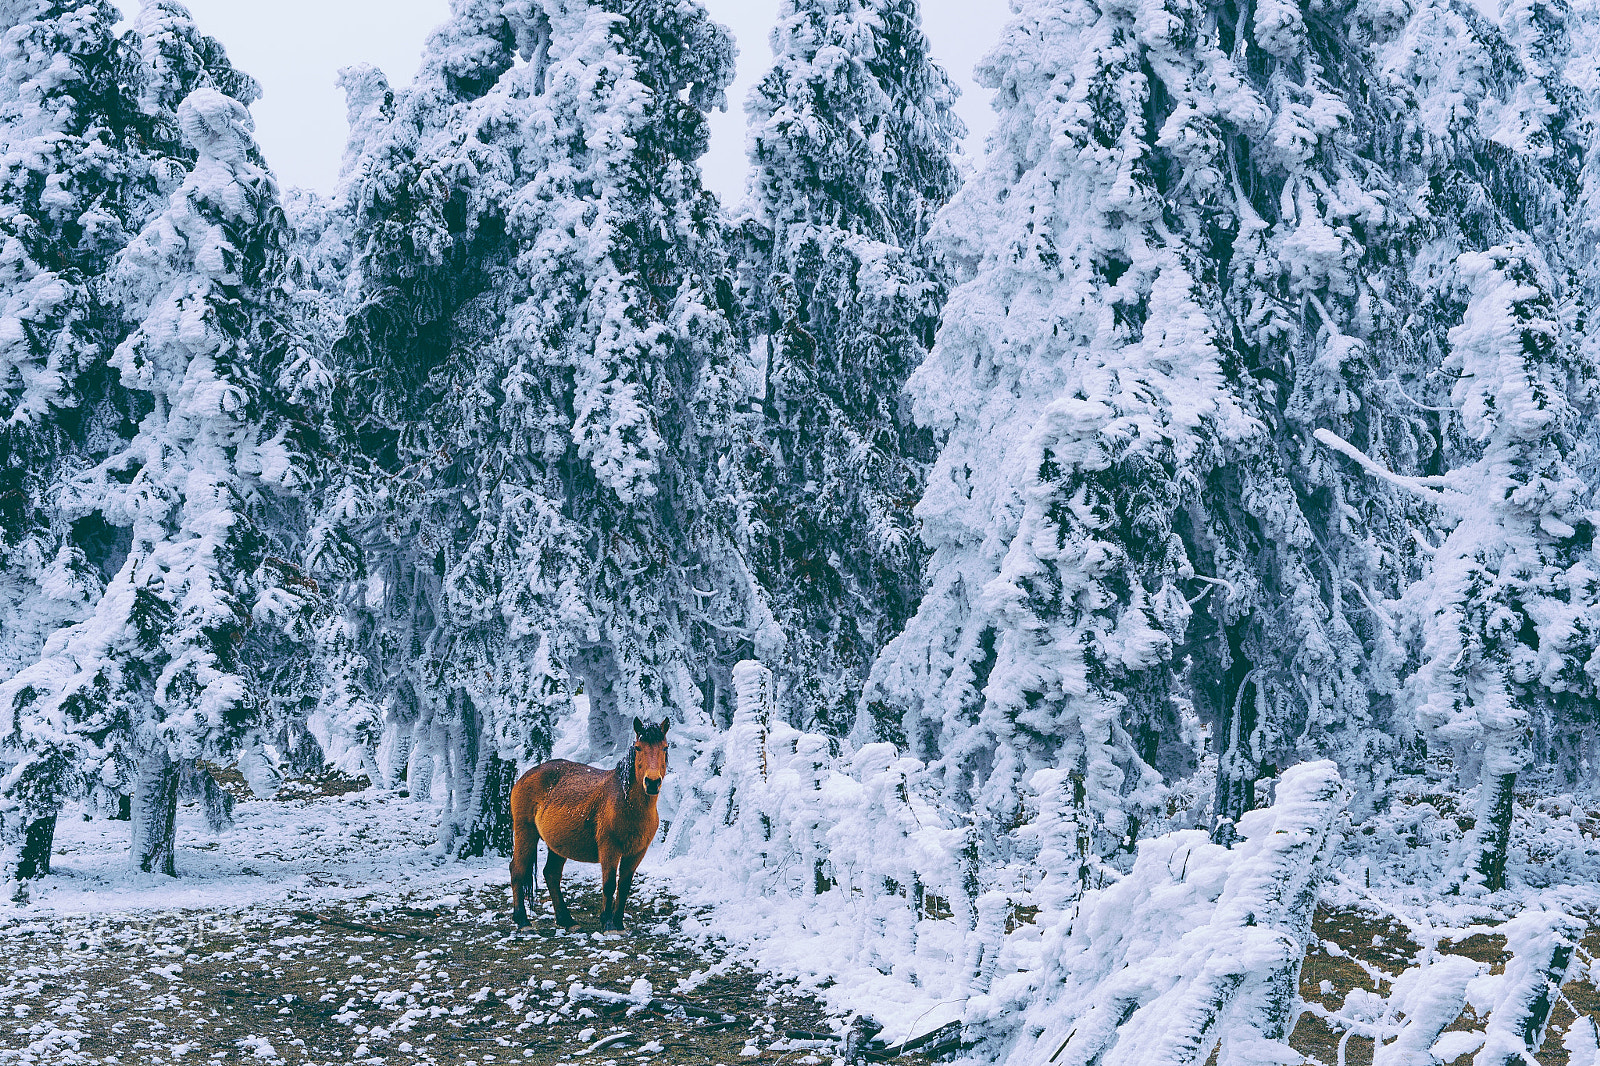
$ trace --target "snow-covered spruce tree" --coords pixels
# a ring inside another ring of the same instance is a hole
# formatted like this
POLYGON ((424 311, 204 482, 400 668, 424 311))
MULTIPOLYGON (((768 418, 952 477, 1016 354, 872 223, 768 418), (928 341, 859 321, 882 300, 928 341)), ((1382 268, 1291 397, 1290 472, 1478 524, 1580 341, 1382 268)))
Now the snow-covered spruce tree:
POLYGON ((959 196, 940 224, 971 279, 956 292, 931 360, 911 381, 921 416, 952 431, 920 510, 935 552, 922 611, 876 666, 873 692, 901 702, 914 746, 948 765, 961 735, 978 781, 1056 750, 1084 780, 1084 803, 1105 811, 1145 779, 1139 763, 1170 773, 1185 757, 1170 727, 1139 732, 1129 722, 1161 721, 1176 667, 1222 754, 1215 814, 1226 824, 1254 803, 1254 782, 1285 763, 1323 754, 1340 760, 1365 804, 1415 751, 1398 750, 1412 715, 1400 684, 1407 666, 1400 592, 1431 570, 1437 513, 1407 486, 1477 458, 1453 425, 1452 372, 1441 364, 1464 310, 1455 257, 1510 241, 1536 246, 1563 280, 1583 266, 1569 218, 1588 137, 1580 99, 1560 82, 1566 46, 1559 11, 1510 7, 1499 23, 1439 5, 1306 11, 1292 4, 1143 6, 1026 4, 985 70, 1002 113, 985 174, 959 196), (1134 398, 1152 406, 1161 434, 1139 426, 1082 458, 1059 460, 1061 430, 1041 415, 1050 403, 1128 410, 1134 398), (1057 709, 1100 700, 1118 709, 1101 766, 1057 709), (1329 433, 1400 479, 1373 478, 1315 442, 1329 433), (1199 372, 1180 367, 1157 384, 1185 339, 1214 348, 1199 372), (1179 276, 1153 256, 1170 254, 1189 279, 1180 305, 1155 281, 1179 276), (991 769, 988 741, 1011 733, 1034 747, 1019 763, 1003 738, 991 769), (1071 542, 1075 522, 1096 533, 1096 544, 1071 542), (1118 448, 1151 466, 1117 469, 1118 448), (1123 617, 1163 623, 1125 628, 1123 617))
POLYGON ((279 554, 273 527, 278 500, 307 485, 303 420, 288 398, 295 349, 285 324, 281 278, 287 234, 274 180, 257 164, 245 105, 212 88, 193 92, 178 108, 179 130, 197 158, 168 204, 113 261, 107 286, 134 327, 108 361, 140 406, 136 428, 97 463, 56 486, 59 511, 68 521, 94 520, 123 537, 124 554, 86 618, 51 635, 40 659, 0 686, 0 704, 8 708, 32 757, 60 764, 51 786, 56 802, 86 773, 116 787, 131 783, 134 796, 133 861, 142 870, 174 873, 174 817, 183 761, 234 757, 249 744, 257 713, 244 654, 251 622, 291 623, 304 611, 305 581, 279 554))
POLYGON ((1443 370, 1452 382, 1450 399, 1459 420, 1446 425, 1455 453, 1467 460, 1436 482, 1444 486, 1443 511, 1454 524, 1433 555, 1429 571, 1408 593, 1407 615, 1412 621, 1421 663, 1407 688, 1429 742, 1452 752, 1464 787, 1478 787, 1473 828, 1468 836, 1464 870, 1469 880, 1492 890, 1503 888, 1517 775, 1535 761, 1557 754, 1563 733, 1583 725, 1597 696, 1593 654, 1600 629, 1600 574, 1594 560, 1594 486, 1580 478, 1574 452, 1596 414, 1592 393, 1600 368, 1562 323, 1558 287, 1546 256, 1535 245, 1518 243, 1457 256, 1451 277, 1464 307, 1460 324, 1450 330, 1443 370))
MULTIPOLYGON (((413 751, 415 739, 430 744, 437 714, 440 732, 463 710, 461 702, 438 698, 440 675, 455 652, 442 598, 440 552, 460 518, 436 506, 433 451, 426 440, 433 404, 423 385, 434 369, 449 360, 452 317, 485 288, 495 242, 475 239, 502 231, 501 206, 478 181, 478 168, 455 169, 472 108, 516 62, 516 29, 497 3, 452 2, 450 19, 429 37, 417 76, 408 90, 392 95, 376 70, 342 72, 351 131, 332 210, 345 216, 323 226, 324 233, 341 225, 349 231, 351 270, 344 295, 352 304, 340 343, 335 411, 345 431, 340 446, 350 480, 332 494, 319 522, 313 573, 342 589, 345 613, 322 637, 329 675, 317 720, 319 737, 335 765, 367 775, 376 786, 426 765, 426 776, 411 781, 412 789, 427 795, 435 764, 428 751, 413 751), (388 765, 378 765, 387 729, 388 765), (484 213, 495 219, 481 228, 484 213)), ((462 739, 459 726, 438 745, 450 786, 472 788, 478 731, 462 739)), ((487 180, 503 196, 506 182, 487 180)))
MULTIPOLYGON (((97 539, 90 529, 64 530, 52 519, 51 480, 93 431, 97 402, 105 396, 102 352, 115 334, 116 318, 95 297, 92 283, 127 237, 129 185, 126 118, 135 105, 127 90, 129 59, 113 29, 120 16, 110 4, 37 2, 0 4, 0 260, 0 682, 35 659, 50 631, 83 615, 105 581, 96 557, 76 542, 97 539)), ((25 755, 18 723, 0 712, 0 880, 47 873, 55 820, 54 781, 64 770, 55 760, 36 761, 25 755)))
MULTIPOLYGON (((1172 651, 1186 631, 1194 570, 1174 518, 1218 462, 1223 444, 1259 431, 1232 394, 1215 324, 1209 315, 1209 232, 1183 226, 1181 208, 1212 193, 1200 180, 1170 181, 1148 158, 1161 130, 1146 121, 1154 83, 1140 71, 1146 52, 1137 21, 1143 11, 1084 3, 1026 3, 978 74, 997 94, 998 121, 982 171, 959 192, 935 228, 961 275, 932 352, 909 382, 920 422, 948 435, 917 511, 932 554, 927 591, 917 614, 876 663, 866 696, 902 718, 912 751, 942 772, 950 799, 973 809, 988 868, 1011 849, 1007 831, 1023 820, 1024 784, 1036 770, 1057 765, 1078 776, 1096 853, 1123 846, 1162 801, 1162 776, 1185 772, 1194 757, 1179 741, 1172 651)), ((1167 41, 1159 60, 1174 82, 1204 83, 1198 59, 1167 41)), ((1188 41, 1164 7, 1147 13, 1178 41, 1188 41)))
MULTIPOLYGON (((338 589, 362 572, 355 529, 365 518, 355 486, 371 464, 328 402, 337 382, 330 356, 352 311, 358 282, 352 269, 354 212, 349 204, 369 144, 393 115, 394 96, 381 72, 366 64, 340 71, 339 84, 346 89, 350 136, 332 197, 298 187, 283 194, 290 242, 287 276, 290 329, 304 343, 291 372, 300 402, 321 419, 319 435, 324 453, 317 504, 308 508, 300 557, 308 576, 338 589)), ((330 603, 304 620, 316 653, 306 656, 298 635, 283 647, 292 654, 276 657, 264 693, 270 702, 269 731, 272 744, 288 770, 299 774, 331 765, 380 777, 373 757, 381 736, 381 711, 364 687, 370 680, 368 664, 359 647, 356 617, 330 603), (335 722, 328 713, 331 706, 345 709, 335 722)))
MULTIPOLYGON (((5 69, 0 78, 0 128, 4 154, 5 341, 1 362, 0 499, 6 500, 4 549, 0 551, 0 682, 36 660, 49 632, 86 616, 128 549, 124 533, 95 515, 67 516, 60 508, 56 482, 105 455, 143 416, 143 402, 124 388, 106 358, 127 329, 101 292, 101 277, 112 257, 163 203, 184 172, 173 156, 186 156, 171 113, 143 100, 155 74, 141 56, 141 37, 113 32, 120 15, 107 3, 12 2, 3 8, 5 69)), ((54 747, 58 737, 22 734, 21 722, 9 718, 0 738, 0 797, 10 813, 0 819, 0 865, 8 872, 40 872, 46 860, 55 804, 63 791, 73 791, 77 764, 54 747), (29 861, 17 865, 18 801, 28 810, 29 861)), ((208 59, 181 68, 191 85, 219 79, 253 96, 253 85, 228 67, 219 47, 192 32, 187 36, 208 59)))
POLYGON ((911 510, 933 452, 930 432, 913 426, 901 389, 926 355, 948 287, 926 239, 927 227, 959 183, 949 154, 961 130, 950 109, 954 93, 943 71, 930 61, 916 0, 785 0, 772 35, 774 63, 749 99, 750 215, 743 223, 743 260, 754 332, 748 396, 764 413, 763 436, 745 454, 741 541, 788 637, 784 661, 774 664, 785 687, 783 709, 804 726, 841 734, 853 725, 863 681, 873 659, 916 608, 924 556, 912 527, 911 510))
MULTIPOLYGON (((1355 4, 1344 22, 1290 5, 1258 6, 1243 53, 1267 76, 1252 78, 1267 109, 1257 129, 1243 128, 1250 152, 1230 158, 1239 221, 1220 274, 1239 363, 1261 386, 1258 415, 1271 428, 1271 453, 1237 455, 1195 522, 1198 539, 1212 543, 1212 573, 1231 582, 1228 596, 1213 592, 1193 629, 1210 677, 1196 688, 1197 703, 1207 694, 1226 749, 1219 771, 1218 816, 1232 818, 1250 803, 1249 778, 1314 754, 1336 757, 1357 787, 1358 810, 1384 799, 1382 785, 1398 772, 1421 769, 1415 708, 1437 698, 1440 678, 1429 668, 1401 689, 1417 645, 1407 633, 1444 625, 1432 590, 1452 564, 1432 547, 1452 522, 1414 482, 1478 460, 1481 433, 1459 422, 1457 327, 1467 309, 1459 273, 1474 254, 1501 244, 1533 246, 1554 277, 1574 278, 1587 258, 1571 235, 1580 164, 1591 138, 1584 102, 1561 77, 1568 50, 1563 14, 1553 7, 1508 5, 1497 19, 1429 3, 1393 13, 1355 4), (1330 434, 1399 479, 1372 477, 1312 442, 1330 434), (1412 606, 1428 601, 1422 617, 1395 602, 1409 585, 1412 606)), ((1533 607, 1531 615, 1551 619, 1543 638, 1548 667, 1582 636, 1586 577, 1569 568, 1590 549, 1586 523, 1578 522, 1556 585, 1574 584, 1571 608, 1533 607)), ((1575 695, 1586 685, 1570 657, 1521 694, 1537 703, 1540 686, 1575 695)), ((1464 776, 1474 776, 1479 738, 1454 745, 1464 776)), ((1561 362, 1573 382, 1587 376, 1567 355, 1529 355, 1561 362)), ((1452 650, 1452 668, 1472 669, 1452 650)))
MULTIPOLYGON (((1345 209, 1327 222, 1344 250, 1318 313, 1334 362, 1321 355, 1298 378, 1366 378, 1365 403, 1348 403, 1344 418, 1302 419, 1303 427, 1354 461, 1332 460, 1381 489, 1388 507, 1348 506, 1350 498, 1382 498, 1329 470, 1324 459, 1301 453, 1311 480, 1344 494, 1342 532, 1360 531, 1396 554, 1407 536, 1423 548, 1401 572, 1411 579, 1399 610, 1367 603, 1374 616, 1391 615, 1411 657, 1391 732, 1417 731, 1427 746, 1451 752, 1462 788, 1478 788, 1465 865, 1470 879, 1497 889, 1503 880, 1516 775, 1536 758, 1570 778, 1578 764, 1575 732, 1590 735, 1595 682, 1589 663, 1599 621, 1592 498, 1581 468, 1592 461, 1596 364, 1582 314, 1594 277, 1592 230, 1580 195, 1595 148, 1590 99, 1565 78, 1573 56, 1565 8, 1509 4, 1496 20, 1439 5, 1356 24, 1386 76, 1379 83, 1393 105, 1376 109, 1350 86, 1342 86, 1349 129, 1331 139, 1372 159, 1335 176, 1347 187, 1381 164, 1391 177, 1362 198, 1334 193, 1300 198, 1345 209), (1388 153, 1378 136, 1398 115, 1408 115, 1388 153)), ((1300 31, 1283 38, 1284 47, 1311 48, 1300 31)), ((1342 69, 1329 54, 1320 68, 1342 69)))
POLYGON ((385 696, 385 772, 436 767, 449 789, 440 845, 460 854, 508 845, 505 797, 518 763, 549 751, 552 716, 569 712, 575 683, 589 694, 591 756, 609 757, 634 715, 687 714, 715 701, 741 646, 748 650, 754 591, 705 489, 714 456, 705 427, 722 432, 735 411, 730 281, 714 199, 702 189, 694 161, 706 147, 705 109, 718 104, 731 73, 731 42, 697 4, 637 3, 620 15, 592 3, 551 0, 540 3, 459 3, 432 42, 416 85, 396 101, 394 117, 368 147, 353 202, 361 302, 341 344, 350 381, 350 416, 373 466, 354 505, 369 516, 360 532, 365 580, 351 583, 356 645, 371 679, 362 690, 385 696))

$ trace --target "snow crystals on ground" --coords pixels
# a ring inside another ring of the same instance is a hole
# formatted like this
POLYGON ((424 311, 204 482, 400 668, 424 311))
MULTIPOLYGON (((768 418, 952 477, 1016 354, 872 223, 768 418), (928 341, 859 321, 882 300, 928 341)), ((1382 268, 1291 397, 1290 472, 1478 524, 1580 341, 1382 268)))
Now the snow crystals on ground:
POLYGON ((0 1063, 200 1062, 289 1063, 466 1063, 642 1060, 660 1063, 832 1062, 847 1026, 789 983, 763 977, 738 962, 707 930, 715 923, 680 913, 673 886, 647 863, 635 892, 628 935, 597 934, 598 886, 592 867, 569 866, 566 884, 579 929, 558 932, 541 902, 533 934, 514 934, 510 929, 504 859, 444 860, 435 853, 439 807, 391 792, 369 791, 237 805, 235 829, 208 836, 198 807, 180 810, 178 879, 128 872, 127 822, 62 818, 52 875, 30 885, 27 900, 0 903, 0 955, 13 964, 0 982, 8 1023, 0 1032, 0 1063))

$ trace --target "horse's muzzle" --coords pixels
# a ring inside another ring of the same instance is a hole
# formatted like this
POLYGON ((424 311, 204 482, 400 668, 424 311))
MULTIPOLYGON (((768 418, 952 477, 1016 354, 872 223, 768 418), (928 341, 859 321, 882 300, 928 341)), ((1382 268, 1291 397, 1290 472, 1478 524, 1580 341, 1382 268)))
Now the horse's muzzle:
POLYGON ((655 795, 659 794, 661 783, 661 778, 652 778, 646 777, 643 782, 645 791, 648 795, 655 795))

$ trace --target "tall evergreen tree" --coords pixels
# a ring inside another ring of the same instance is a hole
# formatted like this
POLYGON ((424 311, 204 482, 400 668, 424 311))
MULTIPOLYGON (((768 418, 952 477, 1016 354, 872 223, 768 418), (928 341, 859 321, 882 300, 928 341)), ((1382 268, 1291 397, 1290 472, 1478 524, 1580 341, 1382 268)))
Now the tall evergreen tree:
MULTIPOLYGON (((107 3, 16 3, 3 9, 5 72, 0 78, 5 177, 7 336, 0 374, 4 396, 3 485, 6 513, 0 599, 0 681, 36 661, 49 633, 88 616, 128 549, 125 532, 96 514, 67 514, 60 482, 113 450, 145 413, 145 402, 124 387, 107 357, 128 329, 101 282, 109 263, 180 181, 189 152, 177 135, 175 117, 151 91, 156 84, 225 84, 253 99, 254 84, 228 66, 219 46, 198 34, 178 4, 145 8, 136 26, 189 44, 188 53, 156 68, 139 32, 115 34, 119 13, 107 3)), ((4 869, 30 874, 46 868, 54 808, 81 770, 55 744, 66 736, 24 735, 23 722, 12 716, 0 732, 1 795, 10 813, 0 820, 4 869), (31 841, 26 858, 18 855, 19 833, 31 841)))
POLYGON ((914 425, 901 393, 906 379, 926 355, 948 287, 926 236, 928 225, 959 184, 950 153, 962 129, 950 110, 955 93, 943 71, 931 62, 916 0, 785 0, 772 33, 774 64, 749 96, 751 197, 743 232, 753 337, 747 392, 764 416, 759 446, 748 448, 740 537, 788 639, 780 669, 787 708, 803 724, 838 733, 851 728, 870 661, 911 615, 920 593, 922 554, 910 513, 932 454, 931 433, 914 425))
POLYGON ((1593 422, 1600 369, 1559 311, 1560 291, 1545 251, 1528 242, 1459 254, 1451 272, 1456 298, 1464 304, 1442 369, 1450 379, 1454 417, 1446 426, 1465 460, 1445 477, 1443 509, 1453 524, 1432 557, 1428 574, 1408 591, 1408 616, 1415 628, 1420 663, 1407 688, 1428 741, 1451 752, 1464 786, 1478 788, 1464 862, 1466 880, 1494 891, 1503 888, 1517 777, 1539 754, 1550 760, 1564 737, 1593 717, 1597 686, 1594 652, 1600 633, 1600 575, 1594 556, 1596 486, 1581 479, 1577 459, 1583 421, 1593 422))
POLYGON ((361 660, 340 687, 357 698, 329 707, 330 718, 369 720, 373 693, 387 698, 383 773, 443 774, 448 790, 441 845, 466 854, 509 845, 505 800, 517 763, 549 750, 553 715, 569 712, 574 682, 589 693, 594 756, 609 755, 633 716, 697 708, 712 695, 705 650, 726 674, 753 593, 731 549, 707 493, 701 426, 724 425, 731 390, 730 291, 715 200, 703 190, 694 161, 706 148, 705 110, 718 104, 731 73, 731 42, 696 3, 637 3, 620 15, 580 0, 516 4, 455 2, 451 21, 433 36, 420 76, 367 149, 353 203, 361 301, 343 339, 351 421, 372 464, 352 509, 361 516, 362 581, 352 583, 350 648, 361 660))
MULTIPOLYGON (((0 5, 0 240, 0 585, 0 681, 34 661, 51 631, 82 617, 102 589, 105 531, 58 522, 50 493, 55 478, 107 418, 116 422, 118 402, 106 380, 104 351, 115 336, 116 318, 97 298, 93 285, 140 216, 139 177, 129 154, 137 105, 129 90, 132 63, 114 28, 120 16, 109 3, 40 2, 0 5)), ((0 877, 47 872, 55 812, 53 780, 64 771, 57 758, 38 762, 23 756, 20 723, 0 709, 0 877)))
MULTIPOLYGON (((935 228, 961 272, 929 360, 910 378, 918 419, 947 435, 917 513, 932 552, 927 592, 915 618, 878 659, 867 696, 897 709, 914 752, 936 763, 952 801, 970 809, 986 860, 1010 850, 1006 831, 1025 819, 1023 789, 1036 770, 1056 765, 1076 776, 1078 816, 1096 851, 1116 850, 1159 808, 1164 778, 1183 772, 1193 758, 1180 741, 1173 650, 1186 634, 1194 569, 1175 516, 1220 459, 1222 446, 1260 431, 1232 391, 1217 324, 1207 313, 1205 233, 1164 218, 1170 198, 1208 195, 1205 185, 1163 186, 1148 157, 1158 130, 1147 126, 1139 10, 1103 9, 1082 4, 1026 3, 978 74, 997 94, 998 121, 982 171, 954 199, 935 228)), ((1192 58, 1171 74, 1203 83, 1192 58)), ((1147 16, 1184 40, 1164 10, 1147 16)))
MULTIPOLYGON (((1580 450, 1569 429, 1587 367, 1570 343, 1540 340, 1563 330, 1560 294, 1585 270, 1588 253, 1571 236, 1590 128, 1562 70, 1568 51, 1562 13, 1547 7, 1508 7, 1498 22, 1441 4, 1313 9, 1274 0, 1242 5, 1177 2, 1137 8, 1026 3, 982 73, 1002 113, 983 174, 958 196, 938 227, 966 272, 929 361, 911 380, 920 418, 951 433, 918 511, 933 551, 930 589, 916 618, 876 665, 871 693, 904 713, 912 745, 941 761, 954 787, 1003 822, 1028 769, 1054 761, 1082 776, 1082 803, 1100 824, 1103 849, 1189 760, 1172 722, 1173 696, 1191 697, 1220 754, 1214 811, 1223 835, 1277 766, 1322 754, 1339 759, 1370 809, 1390 777, 1421 767, 1415 727, 1442 741, 1437 723, 1495 718, 1451 711, 1474 698, 1415 671, 1419 652, 1438 676, 1441 619, 1406 605, 1451 601, 1456 547, 1488 566, 1518 554, 1467 548, 1429 488, 1491 460, 1458 392, 1472 294, 1526 311, 1530 326, 1503 326, 1527 348, 1525 372, 1548 425, 1513 448, 1556 516, 1517 501, 1500 510, 1498 544, 1542 528, 1542 576, 1497 594, 1528 619, 1490 668, 1515 674, 1519 721, 1574 719, 1557 707, 1588 697, 1575 652, 1586 630, 1588 532, 1568 477, 1580 450), (1507 298, 1501 268, 1546 295, 1507 298)), ((1460 608, 1475 647, 1516 615, 1460 608)), ((1456 748, 1470 774, 1486 735, 1471 727, 1456 748)), ((1471 670, 1472 654, 1449 653, 1448 670, 1471 670)))
POLYGON ((243 649, 252 620, 283 622, 301 614, 304 584, 274 534, 276 500, 308 486, 303 420, 286 397, 294 349, 283 311, 284 220, 272 177, 258 165, 244 105, 210 87, 195 90, 177 109, 178 130, 197 158, 168 204, 113 261, 105 288, 133 327, 107 362, 137 407, 136 421, 104 456, 64 478, 51 489, 63 519, 120 532, 120 553, 87 617, 50 635, 41 658, 0 686, 0 702, 13 716, 29 763, 50 769, 45 790, 56 805, 87 775, 134 793, 134 863, 142 870, 174 873, 173 827, 182 761, 232 757, 245 746, 258 715, 243 649))
POLYGON ((1270 430, 1271 449, 1248 448, 1218 473, 1194 519, 1196 537, 1211 545, 1213 573, 1230 581, 1229 595, 1212 594, 1193 629, 1198 695, 1224 747, 1216 812, 1227 822, 1253 803, 1251 780, 1299 758, 1332 755, 1358 789, 1358 811, 1387 801, 1385 785, 1397 774, 1423 769, 1419 739, 1412 612, 1399 601, 1404 590, 1431 587, 1442 572, 1434 547, 1453 520, 1408 479, 1435 477, 1478 459, 1472 446, 1463 449, 1449 365, 1464 307, 1453 261, 1503 242, 1534 242, 1567 273, 1578 266, 1570 222, 1588 127, 1579 100, 1559 73, 1567 50, 1561 15, 1553 9, 1509 6, 1497 20, 1431 3, 1389 13, 1356 6, 1347 22, 1333 27, 1320 12, 1263 3, 1252 12, 1247 34, 1224 44, 1247 59, 1264 111, 1238 129, 1250 148, 1227 159, 1232 209, 1209 219, 1230 235, 1217 254, 1221 299, 1238 364, 1255 381, 1255 408, 1270 430), (1318 436, 1354 445, 1352 453, 1397 478, 1371 476, 1313 442, 1318 436))

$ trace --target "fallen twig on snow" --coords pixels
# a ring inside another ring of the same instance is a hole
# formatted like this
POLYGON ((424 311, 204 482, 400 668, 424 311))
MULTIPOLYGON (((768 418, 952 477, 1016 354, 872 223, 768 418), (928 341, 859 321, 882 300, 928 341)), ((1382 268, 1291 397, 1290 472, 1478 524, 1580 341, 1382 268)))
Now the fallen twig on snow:
POLYGON ((920 1051, 935 1055, 960 1048, 962 1040, 962 1027, 960 1022, 951 1022, 913 1039, 891 1044, 880 1044, 875 1040, 861 1049, 862 1055, 870 1061, 885 1061, 903 1054, 920 1051))
POLYGON ((624 1031, 612 1034, 602 1038, 591 1045, 577 1052, 576 1055, 587 1055, 613 1045, 623 1042, 632 1038, 631 1032, 624 1031))
POLYGON ((736 1024, 744 1019, 738 1015, 704 1008, 683 1001, 653 997, 644 1001, 629 994, 575 984, 569 990, 569 998, 574 999, 589 999, 604 1002, 625 1004, 646 1009, 652 1009, 668 1013, 681 1010, 686 1016, 714 1020, 720 1024, 736 1024))

